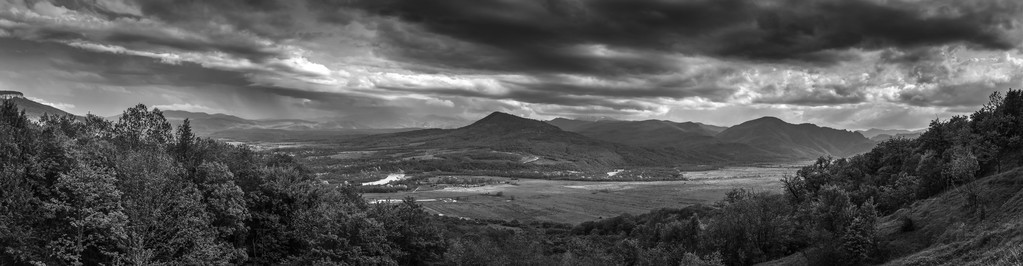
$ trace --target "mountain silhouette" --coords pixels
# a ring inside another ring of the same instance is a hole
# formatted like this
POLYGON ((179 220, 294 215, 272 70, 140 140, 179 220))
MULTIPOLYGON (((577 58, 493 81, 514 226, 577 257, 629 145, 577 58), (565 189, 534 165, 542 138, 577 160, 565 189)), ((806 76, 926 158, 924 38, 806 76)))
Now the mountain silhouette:
POLYGON ((725 142, 746 144, 784 157, 808 159, 824 156, 846 157, 867 151, 873 147, 874 143, 859 133, 850 131, 818 126, 810 123, 798 124, 791 124, 774 117, 764 117, 751 120, 729 128, 717 135, 718 140, 725 142))
POLYGON ((564 130, 578 133, 593 138, 618 143, 648 147, 679 146, 691 146, 715 141, 713 136, 725 128, 723 128, 692 122, 676 122, 663 120, 621 121, 608 120, 600 121, 584 121, 559 118, 547 122, 564 130))
POLYGON ((603 169, 628 165, 664 165, 677 162, 672 154, 595 139, 576 133, 566 131, 545 122, 499 112, 495 112, 467 126, 455 129, 429 129, 387 134, 374 135, 345 142, 348 146, 379 150, 425 149, 444 150, 455 150, 476 149, 514 153, 524 156, 533 156, 542 158, 541 162, 558 165, 570 165, 578 169, 603 169))

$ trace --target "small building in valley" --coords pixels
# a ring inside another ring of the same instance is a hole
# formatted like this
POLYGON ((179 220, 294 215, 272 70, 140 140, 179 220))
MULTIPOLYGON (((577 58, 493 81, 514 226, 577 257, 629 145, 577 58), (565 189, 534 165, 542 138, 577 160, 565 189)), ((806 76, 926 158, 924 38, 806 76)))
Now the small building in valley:
POLYGON ((20 98, 24 98, 24 97, 23 93, 16 91, 12 91, 0 90, 0 99, 6 100, 9 99, 20 98))

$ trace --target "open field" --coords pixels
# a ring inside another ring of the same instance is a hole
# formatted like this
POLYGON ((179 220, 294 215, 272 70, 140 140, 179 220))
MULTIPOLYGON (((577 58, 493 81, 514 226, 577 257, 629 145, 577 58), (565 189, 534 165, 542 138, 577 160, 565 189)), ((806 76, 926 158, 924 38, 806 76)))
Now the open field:
POLYGON ((735 188, 744 188, 762 191, 781 191, 781 185, 779 180, 783 174, 793 174, 795 169, 786 167, 780 168, 737 167, 711 171, 698 172, 703 179, 687 181, 607 182, 525 179, 514 179, 499 177, 489 177, 508 184, 501 184, 473 187, 452 187, 438 188, 422 187, 416 190, 391 193, 368 193, 363 196, 371 202, 381 202, 389 199, 396 200, 409 196, 414 197, 430 211, 448 216, 476 219, 489 219, 562 222, 575 224, 581 222, 616 216, 624 213, 637 214, 660 208, 680 208, 695 204, 709 204, 722 199, 727 192, 735 188))

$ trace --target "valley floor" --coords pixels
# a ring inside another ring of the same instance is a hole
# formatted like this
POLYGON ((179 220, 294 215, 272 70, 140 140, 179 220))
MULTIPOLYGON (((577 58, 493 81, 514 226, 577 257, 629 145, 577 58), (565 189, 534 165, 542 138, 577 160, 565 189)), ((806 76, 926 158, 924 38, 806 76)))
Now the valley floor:
POLYGON ((688 181, 618 182, 597 182, 529 179, 514 179, 490 176, 503 184, 471 187, 421 188, 416 190, 393 193, 368 193, 363 196, 371 202, 385 202, 389 200, 399 200, 407 196, 413 197, 432 212, 448 216, 472 219, 489 219, 531 221, 544 221, 577 224, 581 222, 613 217, 624 213, 639 214, 662 208, 681 208, 696 204, 711 204, 724 198, 725 194, 738 187, 763 191, 781 192, 780 175, 767 174, 749 177, 707 179, 688 181))

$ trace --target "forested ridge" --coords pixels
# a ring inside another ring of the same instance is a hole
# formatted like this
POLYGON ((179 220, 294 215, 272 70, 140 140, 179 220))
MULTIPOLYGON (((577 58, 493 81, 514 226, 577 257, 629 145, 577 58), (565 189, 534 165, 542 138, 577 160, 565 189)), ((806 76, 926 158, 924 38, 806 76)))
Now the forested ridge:
POLYGON ((785 188, 782 194, 736 189, 715 205, 656 210, 643 215, 624 215, 576 225, 511 221, 471 221, 430 215, 410 199, 401 204, 368 204, 350 187, 325 185, 288 155, 261 152, 192 135, 187 122, 174 130, 159 111, 140 105, 129 109, 115 122, 92 116, 81 119, 47 116, 33 123, 8 101, 0 109, 0 265, 152 265, 273 264, 314 265, 748 265, 796 255, 811 265, 858 265, 882 263, 922 249, 918 247, 905 248, 880 233, 879 220, 898 221, 896 232, 910 232, 926 222, 898 214, 915 204, 953 191, 963 195, 955 214, 972 223, 992 219, 991 198, 975 180, 1023 166, 1023 90, 993 94, 989 103, 971 115, 933 121, 919 139, 889 139, 867 153, 847 158, 822 158, 781 181, 785 188))

